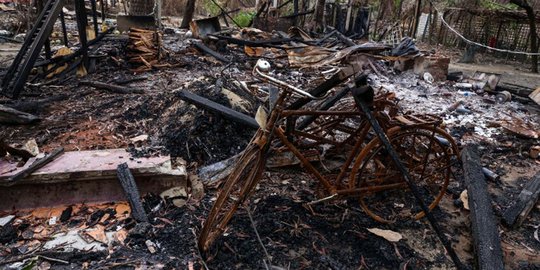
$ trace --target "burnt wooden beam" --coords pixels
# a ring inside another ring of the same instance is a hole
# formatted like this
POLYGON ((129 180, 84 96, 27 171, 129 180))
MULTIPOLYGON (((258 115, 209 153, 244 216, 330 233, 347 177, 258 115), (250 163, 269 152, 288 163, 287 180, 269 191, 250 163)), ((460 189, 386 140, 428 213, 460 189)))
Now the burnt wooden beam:
POLYGON ((0 123, 3 124, 31 124, 37 122, 41 120, 40 118, 34 115, 24 112, 19 111, 10 107, 4 106, 5 105, 0 105, 0 123))
MULTIPOLYGON (((349 46, 353 46, 357 45, 349 38, 345 36, 345 35, 338 31, 337 31, 333 34, 337 35, 335 36, 346 45, 349 46)), ((327 27, 332 30, 337 30, 332 27, 327 27)))
POLYGON ((271 47, 273 48, 286 49, 280 45, 282 45, 291 41, 300 42, 310 45, 310 44, 314 44, 317 42, 310 42, 297 38, 280 38, 264 40, 249 40, 239 39, 228 36, 212 34, 208 35, 219 39, 224 40, 230 43, 243 46, 256 47, 271 47))
POLYGON ((140 89, 129 87, 127 87, 110 84, 98 82, 90 81, 80 81, 80 85, 85 85, 97 88, 106 90, 110 92, 121 94, 143 94, 146 92, 142 89, 140 89))
POLYGON ((146 212, 144 210, 142 203, 140 199, 140 195, 134 178, 126 162, 117 166, 117 176, 128 200, 131 210, 131 214, 134 219, 138 222, 149 222, 146 212))
POLYGON ((52 161, 64 152, 64 148, 63 147, 59 147, 59 148, 54 149, 51 153, 44 157, 33 162, 30 166, 25 169, 24 169, 10 177, 6 180, 9 184, 13 184, 17 181, 22 179, 28 176, 37 170, 41 168, 52 161))
POLYGON ((502 217, 506 225, 516 227, 520 226, 526 218, 537 202, 540 194, 540 172, 538 172, 525 186, 518 196, 516 201, 505 211, 502 217))
MULTIPOLYGON (((348 88, 343 89, 332 97, 324 101, 318 109, 318 110, 322 110, 324 111, 328 110, 333 106, 346 95, 350 92, 350 88, 346 87, 348 88)), ((308 115, 310 116, 305 116, 304 120, 298 124, 297 128, 298 130, 302 130, 306 128, 307 127, 319 117, 315 115, 308 115)))
POLYGON ((192 93, 185 91, 178 91, 177 96, 183 100, 213 112, 221 115, 226 118, 244 125, 255 129, 259 128, 259 126, 255 119, 252 117, 236 111, 227 107, 207 99, 192 93))
MULTIPOLYGON (((329 90, 343 82, 355 73, 351 72, 347 72, 342 70, 331 77, 330 79, 326 80, 315 88, 309 91, 308 91, 311 95, 316 96, 322 96, 326 94, 329 90)), ((312 99, 306 98, 301 98, 290 105, 287 109, 292 110, 297 110, 306 104, 313 100, 312 99)))
POLYGON ((220 61, 224 63, 229 63, 230 61, 222 55, 215 51, 211 49, 202 43, 198 42, 195 42, 194 45, 195 47, 206 54, 213 56, 215 58, 220 61))
POLYGON ((476 145, 468 145, 461 151, 461 156, 463 164, 463 169, 464 181, 467 188, 470 211, 471 224, 478 269, 484 270, 504 269, 503 256, 497 223, 493 212, 492 203, 483 171, 477 147, 476 145))

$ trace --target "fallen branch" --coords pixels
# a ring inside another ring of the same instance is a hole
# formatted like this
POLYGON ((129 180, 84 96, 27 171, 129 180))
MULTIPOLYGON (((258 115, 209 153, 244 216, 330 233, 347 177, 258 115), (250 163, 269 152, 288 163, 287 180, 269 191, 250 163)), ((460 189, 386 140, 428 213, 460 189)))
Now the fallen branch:
POLYGON ((505 211, 502 217, 506 225, 516 227, 520 226, 526 218, 535 205, 538 200, 540 193, 540 172, 538 172, 533 178, 523 189, 518 196, 517 200, 505 211))
POLYGON ((14 175, 10 177, 6 180, 11 185, 15 183, 15 182, 28 176, 37 170, 41 168, 52 161, 64 152, 64 148, 63 147, 59 147, 54 150, 48 155, 42 158, 37 160, 28 167, 27 168, 22 170, 14 175))
POLYGON ((86 85, 94 87, 99 89, 103 89, 114 93, 125 94, 143 94, 146 92, 142 89, 133 88, 129 87, 126 87, 110 84, 98 82, 88 81, 80 81, 81 86, 82 85, 86 85))
POLYGON ((0 105, 0 123, 3 124, 31 124, 37 122, 41 120, 40 118, 34 115, 28 113, 22 112, 12 108, 2 105, 0 105))
POLYGON ((493 212, 491 199, 487 189, 487 185, 478 154, 476 145, 467 145, 463 150, 461 154, 463 165, 463 169, 464 181, 467 188, 473 237, 477 260, 478 269, 484 269, 488 270, 497 269, 504 269, 503 257, 498 228, 496 219, 493 212))

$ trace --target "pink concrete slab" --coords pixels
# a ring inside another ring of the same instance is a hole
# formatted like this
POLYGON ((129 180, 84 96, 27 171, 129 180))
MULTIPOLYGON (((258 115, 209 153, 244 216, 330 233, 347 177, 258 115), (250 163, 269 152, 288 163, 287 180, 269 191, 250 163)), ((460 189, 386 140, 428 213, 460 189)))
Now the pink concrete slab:
MULTIPOLYGON (((130 161, 130 154, 123 149, 67 152, 26 178, 11 186, 7 185, 4 180, 26 167, 17 168, 15 164, 0 159, 0 210, 10 210, 73 204, 78 203, 101 202, 125 200, 124 194, 116 175, 116 168, 119 163, 127 162, 138 186, 141 196, 150 192, 157 194, 171 187, 187 187, 187 175, 184 167, 172 169, 169 157, 165 156, 146 158, 136 158, 130 161)), ((30 165, 31 161, 25 165, 30 165)))
MULTIPOLYGON (((109 149, 105 150, 79 151, 66 152, 58 157, 50 163, 39 169, 30 176, 19 182, 59 182, 71 179, 76 180, 79 178, 89 179, 90 178, 100 178, 106 176, 116 176, 116 167, 120 164, 126 162, 133 173, 144 174, 163 174, 182 175, 186 172, 182 169, 171 170, 170 159, 168 156, 164 156, 144 158, 138 158, 130 159, 131 155, 123 149, 109 149)), ((2 181, 22 170, 29 166, 35 159, 31 159, 23 167, 17 168, 15 163, 10 163, 6 161, 0 160, 0 186, 3 184, 2 181)))

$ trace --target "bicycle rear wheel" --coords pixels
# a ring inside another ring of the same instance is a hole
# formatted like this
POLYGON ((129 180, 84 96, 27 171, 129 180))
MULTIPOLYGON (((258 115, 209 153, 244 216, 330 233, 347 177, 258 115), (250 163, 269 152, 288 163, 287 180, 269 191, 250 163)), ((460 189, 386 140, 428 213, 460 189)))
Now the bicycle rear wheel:
MULTIPOLYGON (((207 251, 215 240, 224 232, 229 222, 239 206, 249 197, 260 179, 265 167, 265 151, 257 144, 252 142, 248 145, 243 154, 237 162, 234 169, 229 176, 219 193, 216 201, 212 207, 210 213, 205 221, 198 239, 198 245, 200 250, 207 251)), ((258 134, 253 138, 259 138, 258 134)))
MULTIPOLYGON (((375 138, 362 150, 354 164, 351 174, 351 183, 353 187, 358 188, 372 189, 374 191, 367 191, 360 195, 359 200, 361 207, 366 213, 379 222, 390 223, 400 220, 413 218, 418 219, 425 215, 417 203, 406 182, 378 138, 375 138)), ((433 127, 404 127, 389 132, 388 137, 393 147, 403 164, 407 169, 411 179, 419 189, 424 201, 431 211, 437 205, 444 195, 449 182, 453 157, 456 153, 455 148, 444 144, 439 138, 448 138, 445 132, 433 127)))

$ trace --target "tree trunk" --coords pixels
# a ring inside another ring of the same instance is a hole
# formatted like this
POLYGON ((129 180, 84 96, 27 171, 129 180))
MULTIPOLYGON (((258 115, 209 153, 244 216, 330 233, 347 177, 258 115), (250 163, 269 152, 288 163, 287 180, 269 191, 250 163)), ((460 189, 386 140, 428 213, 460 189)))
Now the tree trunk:
POLYGON ((313 30, 317 32, 321 32, 324 31, 324 13, 326 0, 317 0, 316 6, 315 8, 315 12, 314 16, 315 16, 314 20, 315 24, 313 30))
POLYGON ((186 9, 184 13, 184 16, 180 28, 189 28, 189 23, 192 21, 195 9, 195 6, 196 0, 188 0, 186 5, 186 9))
MULTIPOLYGON (((538 37, 536 29, 536 23, 535 21, 536 17, 532 6, 530 6, 527 0, 510 0, 510 2, 524 9, 527 14, 528 20, 529 18, 530 38, 531 52, 538 53, 539 48, 538 43, 538 37)), ((538 56, 534 54, 531 58, 531 72, 538 73, 538 56)))

